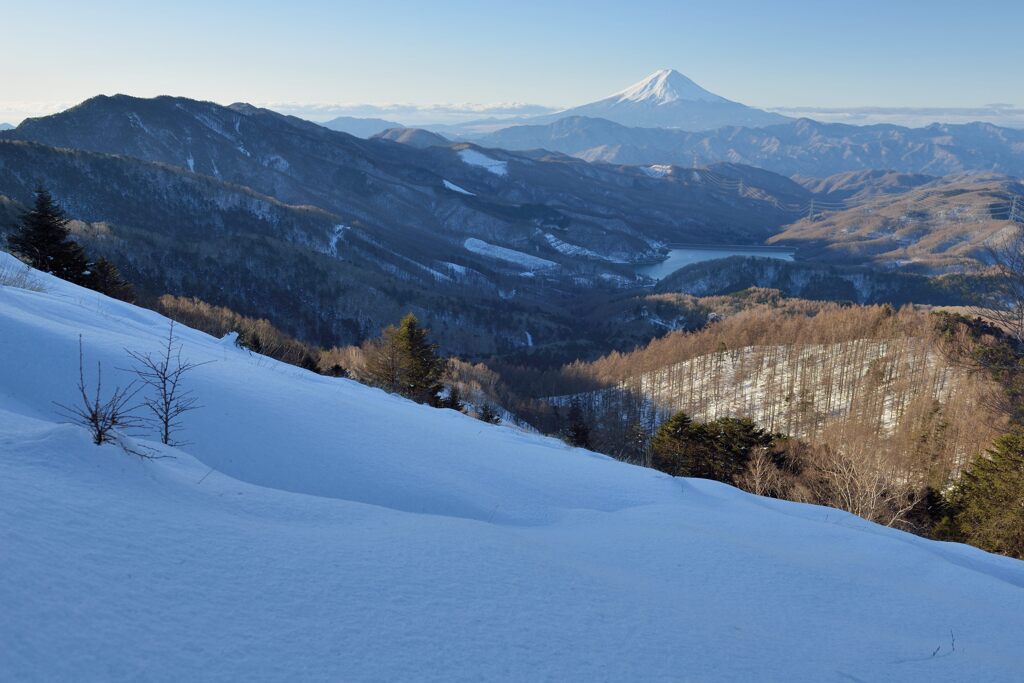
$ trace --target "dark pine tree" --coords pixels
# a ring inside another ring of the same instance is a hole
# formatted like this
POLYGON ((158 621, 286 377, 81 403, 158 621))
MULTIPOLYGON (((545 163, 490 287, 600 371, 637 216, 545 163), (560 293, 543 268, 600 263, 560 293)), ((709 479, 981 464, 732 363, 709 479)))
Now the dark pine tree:
POLYGON ((936 534, 940 538, 966 542, 986 550, 1024 559, 1024 431, 1018 428, 996 440, 988 453, 977 458, 963 475, 950 496, 951 515, 937 525, 936 534))
POLYGON ((578 401, 573 400, 568 415, 568 422, 564 434, 564 440, 571 446, 583 448, 590 448, 590 430, 584 418, 583 413, 578 401))
POLYGON ((477 416, 480 420, 490 424, 498 424, 501 422, 501 418, 496 409, 488 402, 484 402, 477 416))
POLYGON ((80 285, 87 285, 89 276, 88 262, 81 247, 69 238, 68 218, 46 189, 41 187, 36 190, 33 208, 22 215, 14 233, 7 239, 10 250, 26 259, 32 267, 80 285))
POLYGON ((116 267, 107 258, 101 257, 89 268, 89 273, 84 284, 93 290, 114 298, 131 303, 135 302, 135 294, 133 286, 124 279, 116 267))
POLYGON ((660 426, 651 442, 653 467, 675 476, 699 477, 732 483, 743 473, 755 448, 771 448, 775 438, 747 418, 724 417, 707 423, 695 422, 683 412, 679 412, 660 426))
POLYGON ((465 408, 459 389, 456 385, 451 385, 446 396, 440 400, 439 405, 440 407, 455 410, 459 412, 463 412, 465 408))

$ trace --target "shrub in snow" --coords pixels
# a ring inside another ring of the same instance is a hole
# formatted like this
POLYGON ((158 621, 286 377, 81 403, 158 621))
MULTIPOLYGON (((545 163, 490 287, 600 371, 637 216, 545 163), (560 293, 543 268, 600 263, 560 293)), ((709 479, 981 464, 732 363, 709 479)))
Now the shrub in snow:
POLYGON ((79 378, 77 387, 80 401, 74 405, 56 404, 60 409, 72 422, 88 429, 94 444, 118 443, 118 430, 140 426, 138 418, 133 414, 136 408, 131 402, 139 390, 133 382, 123 388, 119 386, 107 397, 103 397, 101 364, 97 361, 97 372, 95 386, 92 390, 86 386, 81 336, 79 342, 79 378))
POLYGON ((31 267, 27 265, 4 265, 0 267, 0 286, 7 286, 37 292, 44 292, 45 288, 41 281, 33 275, 31 267))
POLYGON ((182 345, 175 342, 174 321, 169 326, 167 338, 159 354, 154 354, 131 351, 126 352, 137 364, 132 370, 141 384, 151 390, 151 395, 144 399, 142 405, 150 412, 159 432, 160 441, 166 445, 181 446, 186 444, 174 439, 174 434, 182 428, 181 416, 200 407, 193 392, 184 388, 182 382, 185 374, 206 363, 194 363, 181 358, 182 345))

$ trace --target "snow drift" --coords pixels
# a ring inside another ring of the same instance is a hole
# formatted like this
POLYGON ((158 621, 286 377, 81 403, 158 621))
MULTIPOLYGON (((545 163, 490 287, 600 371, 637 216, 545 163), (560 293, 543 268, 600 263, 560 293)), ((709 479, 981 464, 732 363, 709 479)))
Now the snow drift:
POLYGON ((1024 563, 885 529, 835 510, 758 498, 714 482, 673 478, 506 427, 491 426, 450 411, 426 408, 343 379, 324 378, 253 354, 196 331, 179 328, 186 358, 206 364, 192 372, 191 385, 205 408, 187 416, 184 450, 157 448, 174 459, 142 461, 113 446, 94 447, 81 428, 60 423, 52 402, 73 400, 79 334, 83 343, 88 379, 102 361, 105 387, 128 381, 125 350, 157 351, 169 325, 161 316, 39 274, 43 292, 0 286, 0 659, 0 678, 8 680, 833 680, 1020 680, 1020 634, 1024 625, 1024 563))

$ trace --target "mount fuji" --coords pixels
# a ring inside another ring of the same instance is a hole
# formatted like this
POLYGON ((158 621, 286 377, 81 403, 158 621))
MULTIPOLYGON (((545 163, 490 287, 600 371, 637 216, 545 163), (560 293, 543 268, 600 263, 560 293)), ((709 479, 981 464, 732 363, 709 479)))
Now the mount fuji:
POLYGON ((569 109, 544 117, 548 122, 576 116, 606 119, 630 127, 673 128, 695 131, 710 130, 728 126, 756 127, 788 122, 787 117, 748 106, 726 99, 706 90, 684 75, 674 69, 662 69, 623 90, 601 100, 569 109))

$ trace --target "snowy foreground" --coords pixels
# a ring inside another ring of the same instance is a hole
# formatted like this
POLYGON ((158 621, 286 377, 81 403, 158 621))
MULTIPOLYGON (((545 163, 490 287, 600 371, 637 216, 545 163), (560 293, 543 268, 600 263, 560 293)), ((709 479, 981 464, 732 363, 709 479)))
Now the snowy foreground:
POLYGON ((675 479, 508 428, 487 425, 459 414, 422 407, 346 380, 321 377, 243 351, 201 333, 180 328, 188 359, 214 362, 194 371, 192 385, 205 407, 189 416, 185 438, 194 443, 167 460, 142 461, 112 446, 94 447, 80 428, 60 423, 52 402, 73 400, 79 334, 90 370, 101 359, 107 387, 124 380, 125 350, 157 350, 168 323, 160 316, 39 275, 46 293, 0 286, 0 680, 339 681, 389 680, 671 681, 1021 681, 1024 676, 1024 564, 962 546, 930 542, 824 508, 761 499, 710 481, 675 479))

